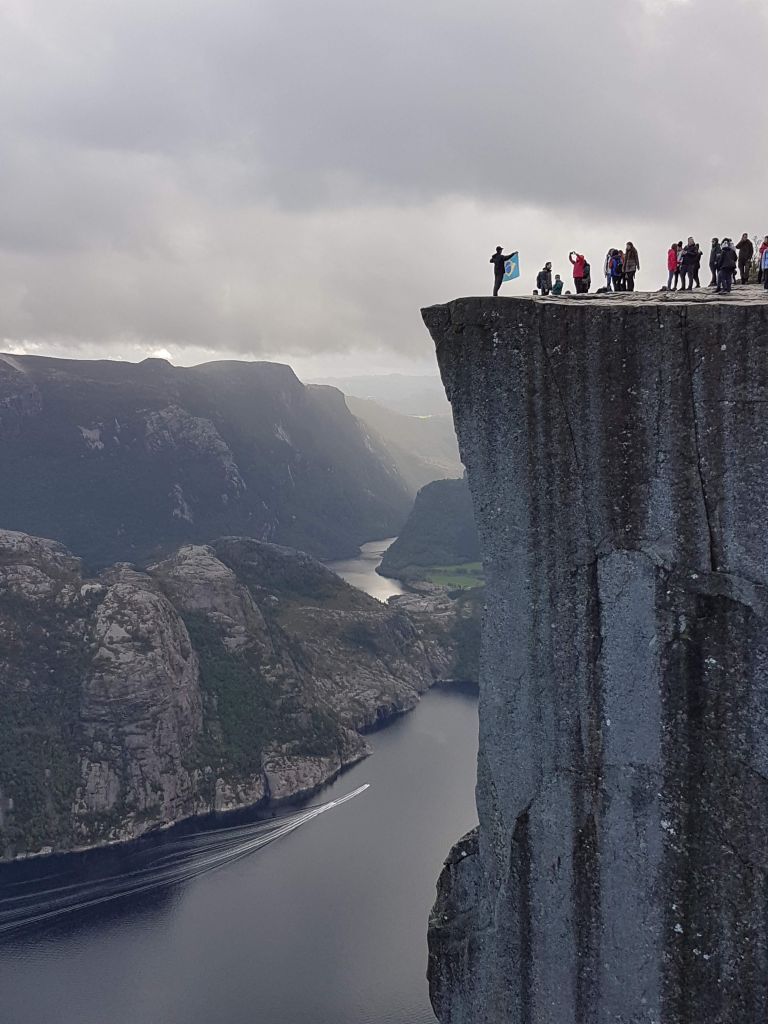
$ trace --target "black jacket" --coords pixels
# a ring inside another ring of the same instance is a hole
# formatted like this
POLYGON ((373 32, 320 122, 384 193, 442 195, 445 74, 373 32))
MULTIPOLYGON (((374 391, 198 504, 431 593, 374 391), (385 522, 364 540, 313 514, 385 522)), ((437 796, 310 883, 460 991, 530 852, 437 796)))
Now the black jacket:
POLYGON ((500 253, 494 253, 491 257, 489 262, 494 263, 494 272, 496 276, 503 276, 505 271, 504 264, 516 254, 514 253, 504 255, 500 253))
POLYGON ((719 269, 726 271, 733 271, 737 265, 737 253, 735 249, 730 247, 722 249, 718 257, 717 265, 719 269))
POLYGON ((700 261, 700 253, 696 244, 690 245, 684 247, 682 254, 681 267, 687 270, 692 270, 696 268, 700 261))
POLYGON ((552 275, 550 270, 542 269, 537 276, 537 288, 544 290, 551 290, 552 284, 552 275))
POLYGON ((754 247, 752 242, 748 239, 744 240, 740 240, 736 245, 736 249, 738 250, 738 262, 743 265, 745 265, 750 262, 754 254, 754 247))

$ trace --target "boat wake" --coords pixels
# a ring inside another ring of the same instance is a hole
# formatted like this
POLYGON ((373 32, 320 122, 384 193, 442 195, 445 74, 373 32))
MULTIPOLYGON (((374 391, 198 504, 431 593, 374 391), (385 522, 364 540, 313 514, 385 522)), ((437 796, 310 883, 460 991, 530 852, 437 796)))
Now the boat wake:
POLYGON ((43 889, 37 888, 33 892, 5 896, 0 890, 0 936, 104 904, 197 879, 201 876, 228 866, 283 838, 322 814, 351 800, 369 788, 368 783, 342 797, 270 820, 187 835, 163 845, 152 863, 136 870, 106 877, 43 889))

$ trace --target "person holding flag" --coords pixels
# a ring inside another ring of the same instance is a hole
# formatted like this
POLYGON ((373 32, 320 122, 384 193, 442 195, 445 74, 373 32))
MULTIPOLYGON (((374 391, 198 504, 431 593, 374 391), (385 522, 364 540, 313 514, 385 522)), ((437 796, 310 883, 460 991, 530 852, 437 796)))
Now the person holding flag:
POLYGON ((493 295, 497 296, 501 285, 503 281, 513 279, 519 275, 519 264, 517 264, 518 251, 515 251, 508 255, 504 255, 501 246, 497 246, 495 252, 491 257, 489 262, 494 265, 494 284, 493 295))

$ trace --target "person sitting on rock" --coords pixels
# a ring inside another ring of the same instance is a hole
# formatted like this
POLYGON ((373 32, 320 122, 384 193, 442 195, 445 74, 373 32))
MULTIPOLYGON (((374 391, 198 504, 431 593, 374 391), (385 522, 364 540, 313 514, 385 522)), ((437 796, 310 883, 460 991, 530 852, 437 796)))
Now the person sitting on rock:
POLYGON ((517 254, 517 250, 505 256, 501 246, 497 246, 494 256, 492 255, 489 262, 494 264, 494 284, 493 295, 497 297, 505 272, 505 263, 517 254))
POLYGON ((750 270, 752 260, 754 253, 754 246, 745 231, 740 240, 735 247, 738 252, 738 267, 742 284, 745 285, 749 283, 750 270))
POLYGON ((559 274, 555 274, 555 279, 552 285, 551 294, 558 296, 562 294, 563 290, 563 282, 559 274))
POLYGON ((720 254, 718 258, 718 276, 717 293, 731 293, 734 272, 736 270, 738 258, 737 253, 730 239, 724 238, 722 244, 720 254))
POLYGON ((541 295, 546 296, 552 291, 552 267, 551 262, 548 261, 544 266, 544 268, 538 273, 536 283, 541 295))

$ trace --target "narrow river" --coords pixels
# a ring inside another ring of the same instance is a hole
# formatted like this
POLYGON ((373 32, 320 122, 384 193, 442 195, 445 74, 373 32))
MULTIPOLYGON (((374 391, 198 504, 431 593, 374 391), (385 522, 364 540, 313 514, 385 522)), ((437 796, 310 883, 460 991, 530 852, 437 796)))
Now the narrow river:
MULTIPOLYGON (((117 901, 0 938, 0 1020, 5 1024, 380 1024, 422 1024, 433 1021, 425 979, 427 918, 441 864, 451 844, 475 823, 474 791, 477 723, 475 697, 461 690, 441 689, 427 694, 417 709, 369 738, 375 753, 322 791, 312 803, 335 799, 369 782, 369 789, 264 848, 217 871, 168 888, 117 901)), ((64 880, 136 870, 136 849, 27 865, 23 877, 15 870, 0 869, 0 892, 43 891, 59 883, 49 873, 65 871, 64 880)), ((379 584, 393 585, 374 574, 384 541, 375 555, 370 549, 346 564, 341 573, 380 598, 379 584)), ((156 838, 139 855, 157 861, 174 840, 171 836, 156 838)))
POLYGON ((349 583, 385 603, 390 597, 404 593, 403 588, 398 581, 380 576, 375 571, 384 553, 395 538, 390 538, 385 540, 369 542, 361 547, 361 552, 358 558, 327 563, 329 567, 349 583))

